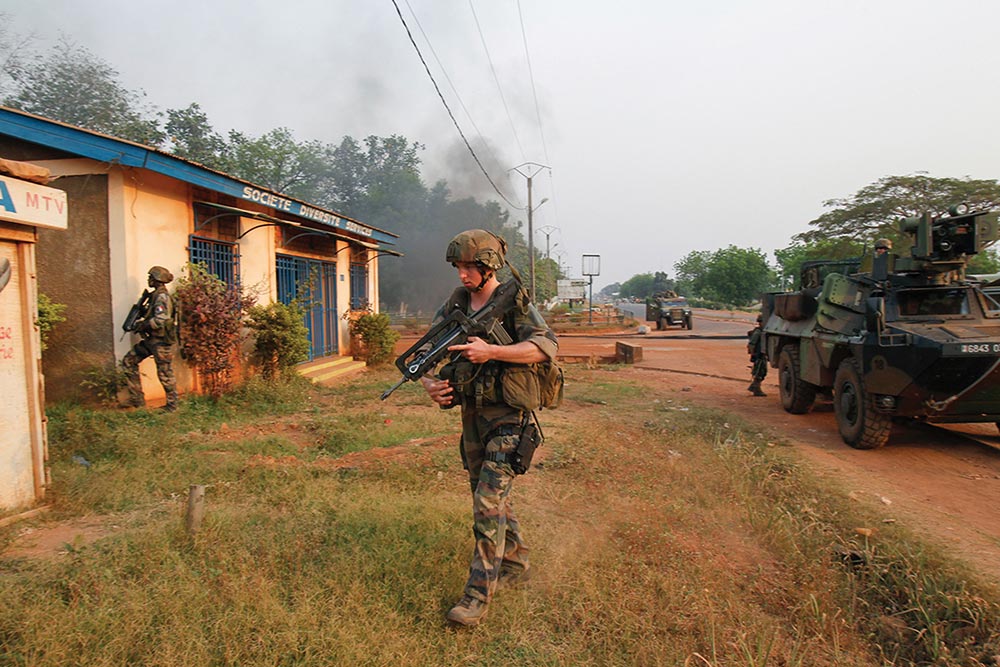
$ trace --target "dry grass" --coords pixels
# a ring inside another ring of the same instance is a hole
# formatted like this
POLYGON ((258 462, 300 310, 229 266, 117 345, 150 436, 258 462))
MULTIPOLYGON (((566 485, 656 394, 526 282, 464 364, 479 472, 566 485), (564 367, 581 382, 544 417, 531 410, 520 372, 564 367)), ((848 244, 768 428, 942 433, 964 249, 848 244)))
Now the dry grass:
MULTIPOLYGON (((536 576, 523 587, 499 592, 482 627, 468 632, 448 627, 442 615, 461 593, 471 546, 468 489, 457 455, 458 414, 431 408, 417 387, 404 387, 385 405, 375 397, 393 378, 391 372, 373 373, 335 390, 255 387, 221 405, 189 403, 176 416, 116 415, 62 409, 52 416, 56 518, 101 513, 117 528, 94 543, 67 546, 58 559, 0 558, 0 663, 16 665, 398 665, 782 665, 991 664, 999 618, 995 600, 945 561, 929 555, 899 526, 887 526, 868 539, 853 530, 875 520, 837 489, 824 488, 781 446, 769 446, 767 435, 724 414, 685 407, 676 395, 622 381, 614 371, 572 369, 565 407, 542 415, 547 439, 541 464, 516 482, 514 496, 532 547, 536 576), (210 483, 205 527, 193 540, 182 531, 183 496, 189 483, 210 483), (89 468, 73 462, 73 456, 87 456, 89 468)), ((17 527, 0 532, 0 546, 16 539, 17 527)))

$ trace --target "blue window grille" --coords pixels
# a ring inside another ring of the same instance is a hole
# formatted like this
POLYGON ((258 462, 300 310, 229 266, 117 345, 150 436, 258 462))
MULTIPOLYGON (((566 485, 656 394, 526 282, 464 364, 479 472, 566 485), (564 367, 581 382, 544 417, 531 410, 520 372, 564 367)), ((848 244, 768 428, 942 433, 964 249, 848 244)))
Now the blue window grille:
POLYGON ((355 263, 352 262, 350 269, 350 284, 351 308, 355 310, 365 309, 368 305, 368 269, 367 264, 355 263))
POLYGON ((239 279, 239 257, 238 246, 234 243, 220 241, 201 237, 191 236, 189 242, 190 263, 203 265, 210 274, 214 275, 231 287, 235 287, 239 279))

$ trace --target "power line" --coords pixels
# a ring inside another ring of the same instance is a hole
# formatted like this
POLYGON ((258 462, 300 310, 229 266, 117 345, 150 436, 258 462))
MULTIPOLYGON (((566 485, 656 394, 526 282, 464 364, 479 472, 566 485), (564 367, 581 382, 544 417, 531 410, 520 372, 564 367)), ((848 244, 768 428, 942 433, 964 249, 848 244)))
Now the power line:
POLYGON ((472 12, 477 29, 488 60, 493 77, 516 142, 521 153, 522 159, 526 159, 524 150, 518 135, 504 95, 483 33, 473 4, 473 0, 469 0, 469 5, 472 12))
MULTIPOLYGON (((473 116, 464 103, 456 87, 450 78, 443 64, 437 54, 427 34, 424 30, 420 21, 408 0, 404 0, 416 24, 442 73, 470 123, 473 127, 483 146, 495 164, 501 164, 500 160, 492 150, 490 145, 475 122, 473 116)), ((515 193, 514 198, 520 201, 515 193)))
POLYGON ((418 46, 396 0, 391 0, 410 41, 416 51, 423 66, 434 87, 437 94, 472 157, 490 184, 497 193, 507 204, 520 211, 521 207, 513 203, 502 193, 488 173, 466 137, 446 100, 445 99, 418 46))
POLYGON ((535 110, 544 153, 547 163, 549 160, 540 110, 538 102, 538 98, 534 80, 523 17, 520 0, 517 0, 517 5, 523 42, 531 87, 533 95, 535 110))

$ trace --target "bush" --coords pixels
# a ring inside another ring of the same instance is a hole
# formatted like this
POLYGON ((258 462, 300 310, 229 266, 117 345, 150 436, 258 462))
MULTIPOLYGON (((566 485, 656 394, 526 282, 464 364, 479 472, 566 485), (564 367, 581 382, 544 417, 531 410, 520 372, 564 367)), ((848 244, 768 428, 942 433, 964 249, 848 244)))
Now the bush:
POLYGON ((390 319, 388 314, 367 312, 350 322, 350 331, 351 335, 360 339, 364 349, 364 358, 367 364, 375 366, 385 362, 393 356, 395 343, 399 340, 401 334, 390 328, 390 319))
POLYGON ((47 339, 48 335, 57 324, 65 321, 66 319, 63 315, 67 305, 53 302, 44 293, 39 293, 37 301, 37 318, 35 322, 40 331, 41 349, 43 351, 47 349, 47 339))
POLYGON ((266 306, 256 305, 249 308, 247 325, 255 334, 255 344, 254 353, 264 378, 269 380, 274 378, 296 364, 307 359, 309 350, 308 330, 304 323, 302 309, 294 302, 288 305, 277 301, 266 306))
POLYGON ((82 371, 83 378, 79 385, 92 394, 96 394, 102 404, 108 406, 116 405, 119 392, 127 386, 127 378, 123 367, 115 362, 105 366, 91 366, 82 371))
POLYGON ((184 357, 197 371, 203 380, 206 391, 213 397, 219 397, 233 385, 232 371, 240 346, 244 314, 253 302, 253 298, 243 294, 242 285, 230 286, 211 274, 201 264, 187 264, 188 276, 180 279, 175 295, 180 315, 181 331, 181 350, 184 357))

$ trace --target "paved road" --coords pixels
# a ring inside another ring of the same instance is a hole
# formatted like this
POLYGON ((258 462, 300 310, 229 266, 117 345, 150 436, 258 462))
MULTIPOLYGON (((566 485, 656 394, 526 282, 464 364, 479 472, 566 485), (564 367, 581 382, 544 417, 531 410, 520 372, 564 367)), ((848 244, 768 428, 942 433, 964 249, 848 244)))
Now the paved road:
POLYGON ((748 329, 753 327, 755 315, 750 313, 737 311, 718 311, 698 308, 692 309, 693 319, 693 328, 690 332, 680 327, 672 327, 662 331, 655 331, 655 322, 645 322, 645 304, 624 303, 617 307, 627 313, 634 318, 650 327, 652 336, 667 335, 732 335, 745 336, 748 329))

